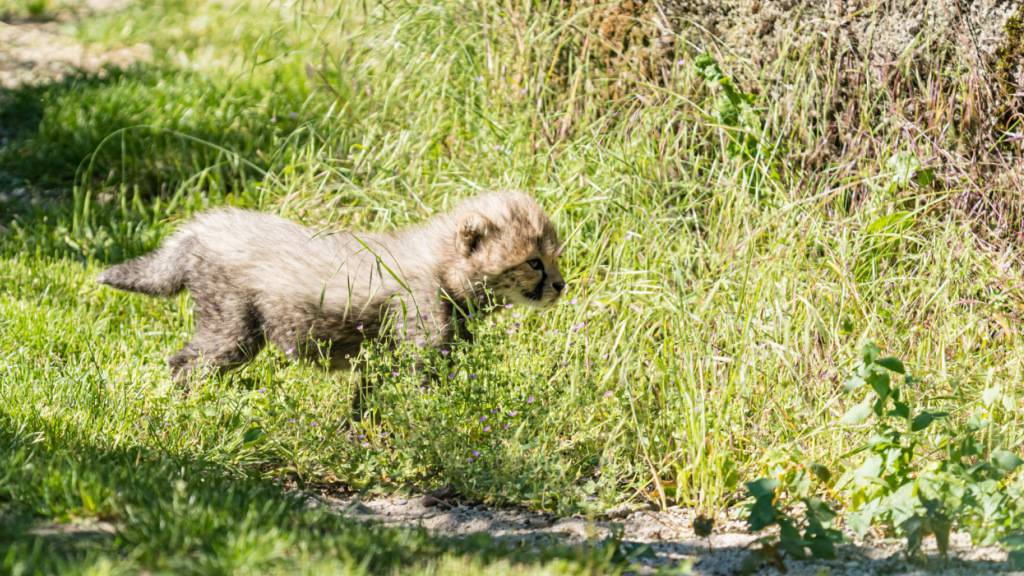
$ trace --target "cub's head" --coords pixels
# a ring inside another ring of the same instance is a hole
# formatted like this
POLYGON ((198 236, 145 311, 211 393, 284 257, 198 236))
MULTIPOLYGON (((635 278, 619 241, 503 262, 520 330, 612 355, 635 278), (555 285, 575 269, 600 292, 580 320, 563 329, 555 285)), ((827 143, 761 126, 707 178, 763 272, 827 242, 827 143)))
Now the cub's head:
POLYGON ((529 195, 513 192, 501 192, 482 195, 464 202, 454 213, 457 229, 456 248, 462 261, 465 276, 476 289, 483 287, 499 300, 512 303, 543 307, 553 304, 564 290, 565 284, 557 262, 561 247, 555 228, 538 204, 529 195))

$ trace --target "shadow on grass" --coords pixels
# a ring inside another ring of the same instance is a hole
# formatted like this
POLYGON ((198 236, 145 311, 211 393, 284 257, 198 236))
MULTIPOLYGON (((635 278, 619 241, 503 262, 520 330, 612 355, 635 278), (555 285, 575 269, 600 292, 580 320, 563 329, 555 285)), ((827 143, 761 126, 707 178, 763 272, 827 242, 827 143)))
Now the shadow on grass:
POLYGON ((236 570, 277 570, 326 564, 375 573, 420 568, 445 558, 483 568, 497 562, 523 567, 538 566, 552 560, 563 560, 580 569, 615 572, 620 566, 611 547, 555 547, 532 553, 480 536, 464 539, 435 538, 420 529, 389 528, 362 524, 344 518, 327 506, 311 506, 308 498, 263 479, 201 461, 183 459, 145 448, 103 448, 16 431, 7 426, 0 431, 0 547, 9 551, 0 560, 4 572, 16 569, 46 573, 81 568, 103 558, 129 562, 140 568, 181 572, 230 572, 236 570))
POLYGON ((129 184, 147 195, 160 193, 203 170, 217 168, 215 176, 229 186, 263 171, 256 161, 256 150, 265 149, 278 133, 295 127, 287 118, 275 119, 274 107, 288 108, 305 96, 282 90, 268 97, 266 82, 253 79, 217 80, 195 73, 159 65, 139 63, 125 69, 107 68, 98 73, 79 72, 62 79, 0 91, 0 160, 5 172, 35 186, 67 188, 77 182, 92 184, 129 184))
POLYGON ((274 77, 210 78, 197 73, 150 64, 138 64, 122 70, 111 68, 95 74, 81 73, 57 80, 0 91, 0 240, 15 221, 23 236, 14 243, 50 255, 76 254, 84 258, 120 260, 150 248, 159 234, 151 229, 170 215, 224 202, 229 195, 260 198, 257 189, 282 142, 294 144, 298 121, 283 111, 301 108, 307 95, 301 88, 270 89, 274 77))

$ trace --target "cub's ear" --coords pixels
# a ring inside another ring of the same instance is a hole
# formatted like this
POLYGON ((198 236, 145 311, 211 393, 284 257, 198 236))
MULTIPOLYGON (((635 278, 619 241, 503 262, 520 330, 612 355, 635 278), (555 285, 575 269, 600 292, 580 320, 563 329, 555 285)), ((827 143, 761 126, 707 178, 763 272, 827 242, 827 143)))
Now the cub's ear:
POLYGON ((465 215, 460 219, 458 237, 459 249, 463 256, 468 256, 477 251, 481 243, 486 237, 494 232, 495 228, 494 224, 488 219, 482 215, 474 212, 465 215))

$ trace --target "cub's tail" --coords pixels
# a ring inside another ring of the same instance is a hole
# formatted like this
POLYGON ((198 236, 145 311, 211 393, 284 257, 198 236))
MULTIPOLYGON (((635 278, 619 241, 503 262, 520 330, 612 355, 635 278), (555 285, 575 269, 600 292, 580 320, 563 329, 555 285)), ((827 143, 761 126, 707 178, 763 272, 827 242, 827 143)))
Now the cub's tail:
POLYGON ((170 296, 179 292, 184 288, 188 273, 188 262, 194 240, 187 237, 173 237, 155 251, 104 270, 97 278, 97 282, 119 289, 155 296, 170 296))

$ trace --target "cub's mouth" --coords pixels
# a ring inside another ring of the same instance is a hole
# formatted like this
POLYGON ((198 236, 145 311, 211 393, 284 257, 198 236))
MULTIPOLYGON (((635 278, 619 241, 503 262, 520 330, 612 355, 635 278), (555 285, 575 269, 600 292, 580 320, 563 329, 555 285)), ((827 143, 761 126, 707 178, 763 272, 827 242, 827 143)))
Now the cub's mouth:
POLYGON ((524 293, 524 296, 528 299, 535 301, 540 301, 543 295, 544 285, 544 279, 541 279, 533 290, 524 293))

